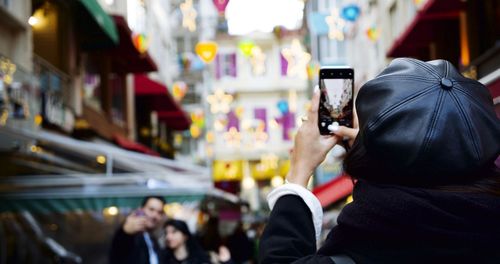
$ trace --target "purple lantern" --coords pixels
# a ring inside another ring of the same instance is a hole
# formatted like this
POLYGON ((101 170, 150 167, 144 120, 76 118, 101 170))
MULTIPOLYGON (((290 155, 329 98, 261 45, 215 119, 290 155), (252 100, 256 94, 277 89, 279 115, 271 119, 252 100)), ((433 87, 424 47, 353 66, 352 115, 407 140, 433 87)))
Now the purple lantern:
POLYGON ((213 2, 215 6, 219 13, 224 13, 225 10, 228 4, 229 0, 213 0, 213 2))

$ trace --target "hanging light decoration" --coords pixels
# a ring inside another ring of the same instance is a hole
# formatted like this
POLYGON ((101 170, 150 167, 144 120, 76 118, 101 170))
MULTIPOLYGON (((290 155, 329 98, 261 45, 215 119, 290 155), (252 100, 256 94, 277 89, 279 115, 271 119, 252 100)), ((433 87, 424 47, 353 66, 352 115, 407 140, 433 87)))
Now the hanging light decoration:
POLYGON ((196 29, 196 21, 197 13, 193 6, 193 1, 191 0, 186 0, 185 2, 180 5, 180 8, 183 16, 183 20, 182 23, 183 27, 188 29, 189 31, 194 32, 196 29))
POLYGON ((380 30, 375 26, 371 26, 373 27, 368 28, 366 32, 367 36, 370 40, 374 42, 378 41, 380 34, 380 30))
POLYGON ((308 78, 309 80, 313 80, 317 78, 319 76, 320 64, 320 63, 316 61, 312 61, 308 64, 307 68, 307 72, 308 78))
POLYGON ((307 79, 307 74, 306 67, 309 62, 311 58, 310 54, 304 51, 298 39, 293 39, 292 43, 290 48, 284 48, 281 53, 286 60, 288 64, 287 69, 287 75, 291 77, 297 76, 303 79, 307 79))
POLYGON ((196 139, 197 138, 201 135, 201 131, 200 127, 199 127, 195 124, 191 124, 190 129, 190 133, 192 137, 196 139))
POLYGON ((256 46, 252 48, 251 59, 250 57, 250 62, 252 66, 252 70, 255 75, 259 76, 264 74, 266 70, 265 63, 266 59, 266 55, 265 55, 260 47, 256 46))
POLYGON ((337 8, 333 8, 330 15, 325 18, 327 25, 328 23, 329 29, 329 38, 334 40, 343 41, 344 39, 344 28, 346 24, 344 19, 341 18, 339 14, 339 10, 337 8))
POLYGON ((255 47, 255 43, 253 41, 249 40, 246 40, 239 42, 238 47, 241 53, 246 57, 250 57, 252 53, 252 49, 255 47))
POLYGON ((143 34, 134 34, 132 38, 133 38, 133 43, 136 48, 141 54, 146 52, 148 48, 149 43, 149 39, 143 34))
POLYGON ((230 131, 225 132, 223 136, 229 146, 234 147, 239 147, 241 142, 241 135, 235 127, 232 127, 228 130, 230 131))
POLYGON ((173 91, 173 96, 175 100, 179 102, 180 101, 184 98, 185 94, 187 93, 188 87, 186 83, 181 81, 177 81, 176 83, 175 81, 172 87, 173 91))
POLYGON ((245 110, 243 106, 240 106, 236 107, 234 111, 237 118, 241 120, 243 116, 245 110))
POLYGON ((229 2, 229 0, 213 0, 213 2, 220 15, 224 13, 227 6, 229 2))
POLYGON ((345 20, 352 22, 355 22, 358 18, 360 15, 361 11, 359 6, 355 4, 351 4, 342 8, 341 17, 345 20))
POLYGON ((2 77, 4 82, 8 85, 12 83, 13 79, 13 76, 16 71, 17 67, 16 64, 12 63, 9 59, 4 58, 0 58, 0 77, 2 77))
POLYGON ((281 114, 284 115, 289 112, 289 106, 287 101, 285 100, 280 100, 277 104, 277 106, 281 114))
POLYGON ((229 94, 227 94, 221 89, 216 89, 214 93, 214 94, 208 96, 207 100, 211 106, 211 112, 214 114, 218 113, 222 113, 227 114, 230 110, 230 104, 233 100, 233 96, 229 94))
POLYGON ((213 61, 217 53, 218 46, 215 42, 211 41, 204 41, 198 43, 195 48, 195 51, 202 61, 207 64, 213 61))

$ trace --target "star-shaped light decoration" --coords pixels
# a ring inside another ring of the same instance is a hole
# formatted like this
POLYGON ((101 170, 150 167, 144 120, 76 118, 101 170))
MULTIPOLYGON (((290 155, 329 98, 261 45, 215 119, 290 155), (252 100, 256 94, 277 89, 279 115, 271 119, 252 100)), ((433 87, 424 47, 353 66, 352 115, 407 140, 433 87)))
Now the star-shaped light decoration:
POLYGON ((231 127, 228 131, 223 134, 223 136, 229 146, 234 147, 239 147, 241 142, 241 135, 235 127, 231 127))
POLYGON ((333 8, 330 15, 325 18, 327 25, 328 23, 329 29, 329 37, 330 39, 334 39, 339 41, 343 41, 344 39, 344 28, 346 24, 345 20, 340 17, 339 11, 337 8, 333 8))
POLYGON ((211 109, 212 114, 221 113, 227 114, 230 110, 230 104, 233 100, 233 96, 229 94, 227 94, 221 89, 215 89, 214 94, 208 96, 206 100, 210 103, 211 109))
POLYGON ((307 79, 307 65, 311 59, 311 55, 303 50, 302 46, 298 39, 293 39, 292 43, 290 48, 283 48, 282 53, 283 57, 287 60, 288 64, 287 71, 287 75, 291 77, 297 76, 303 79, 307 79))
POLYGON ((253 139, 256 147, 264 147, 266 144, 267 140, 269 137, 269 136, 263 128, 258 127, 252 134, 253 139))
POLYGON ((194 32, 196 29, 196 21, 197 13, 193 6, 193 1, 191 0, 186 0, 185 2, 180 5, 180 8, 183 16, 183 20, 182 24, 185 29, 186 27, 189 31, 194 32))
POLYGON ((3 81, 8 85, 12 83, 13 79, 12 77, 16 71, 17 67, 16 68, 16 64, 12 63, 9 59, 3 58, 1 58, 0 61, 0 70, 1 72, 0 77, 3 76, 3 81))
POLYGON ((261 48, 257 46, 255 46, 254 48, 253 46, 251 53, 250 62, 252 66, 252 70, 255 75, 259 76, 264 74, 266 70, 265 64, 266 56, 263 52, 261 48))
POLYGON ((279 158, 277 155, 270 153, 269 154, 265 154, 261 156, 261 163, 265 168, 270 169, 277 169, 278 167, 279 158))

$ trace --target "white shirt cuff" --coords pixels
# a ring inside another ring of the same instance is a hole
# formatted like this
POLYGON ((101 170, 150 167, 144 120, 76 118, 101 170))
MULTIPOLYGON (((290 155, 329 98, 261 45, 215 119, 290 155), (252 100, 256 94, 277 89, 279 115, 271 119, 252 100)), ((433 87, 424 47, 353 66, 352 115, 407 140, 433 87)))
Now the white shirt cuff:
POLYGON ((322 225, 323 211, 320 203, 318 199, 309 190, 305 188, 300 185, 291 183, 287 183, 275 189, 267 196, 267 200, 271 211, 279 198, 285 195, 296 195, 300 197, 306 204, 309 208, 312 214, 312 218, 315 230, 316 240, 319 240, 321 232, 322 225))

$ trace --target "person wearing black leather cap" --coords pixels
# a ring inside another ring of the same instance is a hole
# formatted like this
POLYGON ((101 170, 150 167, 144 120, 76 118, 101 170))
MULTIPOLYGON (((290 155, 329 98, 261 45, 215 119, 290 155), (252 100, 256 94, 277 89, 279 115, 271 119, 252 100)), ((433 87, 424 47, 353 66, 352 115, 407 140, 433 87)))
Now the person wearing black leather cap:
POLYGON ((260 245, 260 263, 500 263, 500 173, 495 163, 500 153, 500 122, 494 111, 492 98, 485 86, 478 82, 464 77, 448 61, 440 60, 425 62, 413 59, 401 58, 395 60, 375 78, 361 87, 355 102, 357 117, 354 128, 340 127, 334 131, 335 136, 320 136, 317 124, 317 109, 319 102, 319 93, 315 92, 308 118, 299 129, 291 157, 292 165, 286 184, 273 190, 267 198, 272 211, 260 245), (322 208, 317 199, 305 187, 315 167, 322 162, 329 150, 344 137, 349 137, 351 146, 344 160, 344 170, 355 179, 353 202, 344 207, 338 218, 338 225, 331 230, 322 248, 317 251, 316 242, 321 230, 322 208))

